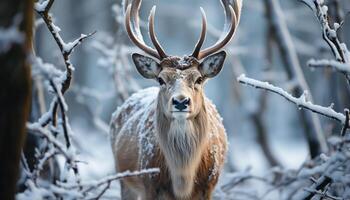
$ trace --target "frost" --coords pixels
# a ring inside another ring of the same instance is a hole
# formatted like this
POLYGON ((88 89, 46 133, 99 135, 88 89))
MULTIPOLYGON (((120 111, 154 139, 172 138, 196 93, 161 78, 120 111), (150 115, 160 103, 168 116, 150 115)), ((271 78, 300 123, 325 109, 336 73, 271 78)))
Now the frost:
POLYGON ((50 0, 45 0, 41 2, 36 2, 34 5, 35 10, 39 12, 44 12, 50 0))
MULTIPOLYGON (((323 13, 327 13, 328 11, 328 6, 324 5, 321 7, 323 13)), ((320 3, 318 4, 324 4, 322 3, 324 2, 320 3)))
POLYGON ((324 59, 320 60, 310 59, 307 64, 311 67, 329 67, 341 72, 346 73, 350 73, 350 63, 345 63, 339 62, 335 60, 328 60, 324 59))
POLYGON ((292 102, 298 106, 298 107, 302 107, 308 109, 312 111, 326 116, 339 121, 343 124, 345 124, 345 115, 341 113, 335 112, 332 108, 328 107, 324 107, 317 105, 314 104, 309 101, 307 101, 305 97, 305 93, 300 97, 298 98, 294 97, 282 89, 278 87, 276 87, 272 85, 267 82, 263 82, 253 79, 247 77, 243 74, 236 79, 241 83, 245 84, 261 89, 265 89, 280 95, 287 99, 288 101, 292 102))

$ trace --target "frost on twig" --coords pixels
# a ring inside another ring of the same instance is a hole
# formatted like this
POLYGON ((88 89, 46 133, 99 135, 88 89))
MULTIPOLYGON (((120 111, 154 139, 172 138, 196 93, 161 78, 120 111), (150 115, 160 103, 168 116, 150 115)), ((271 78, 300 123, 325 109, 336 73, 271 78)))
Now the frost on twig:
POLYGON ((59 199, 59 197, 65 199, 99 199, 109 187, 111 183, 117 180, 128 177, 144 175, 155 173, 159 173, 159 168, 153 168, 151 169, 146 169, 132 172, 128 171, 105 177, 99 180, 97 180, 82 182, 79 184, 75 184, 59 182, 56 184, 49 184, 45 183, 37 184, 32 181, 32 179, 28 179, 26 182, 28 189, 22 193, 16 194, 16 199, 22 200, 33 199, 59 199), (102 186, 104 188, 101 190, 102 186))
POLYGON ((333 110, 332 106, 326 107, 319 106, 314 104, 307 99, 307 92, 305 91, 303 95, 298 98, 292 96, 292 95, 280 88, 272 85, 267 82, 263 82, 253 79, 247 77, 243 74, 237 78, 238 82, 260 89, 264 89, 277 94, 283 97, 289 101, 295 104, 300 108, 304 108, 316 113, 317 113, 335 120, 340 122, 345 125, 345 120, 346 118, 344 114, 340 113, 337 112, 333 110))
POLYGON ((68 112, 69 107, 64 98, 64 94, 70 87, 70 83, 73 74, 74 68, 69 59, 72 52, 83 40, 89 37, 94 33, 87 35, 82 35, 72 42, 67 43, 63 41, 60 35, 60 30, 52 21, 49 11, 53 4, 53 0, 40 1, 35 4, 35 9, 44 21, 61 51, 66 67, 65 71, 61 71, 52 64, 43 62, 41 58, 33 56, 30 59, 32 63, 32 75, 34 79, 38 77, 43 78, 47 89, 52 96, 51 102, 47 112, 42 115, 36 122, 26 124, 28 132, 41 138, 40 143, 35 150, 35 162, 33 168, 29 167, 24 154, 22 154, 22 160, 23 176, 21 181, 24 183, 24 191, 17 195, 17 199, 99 199, 107 190, 113 181, 126 177, 142 175, 159 172, 159 169, 145 169, 140 171, 130 172, 126 172, 107 177, 97 181, 93 181, 85 182, 81 180, 78 165, 81 161, 78 152, 75 148, 76 141, 71 141, 74 139, 68 118, 68 112), (51 180, 47 180, 43 177, 45 173, 45 168, 52 159, 59 162, 59 177, 55 177, 51 180))
POLYGON ((321 26, 323 39, 326 41, 335 57, 335 60, 329 60, 331 61, 323 60, 318 61, 314 60, 309 61, 309 65, 312 67, 331 67, 335 69, 344 74, 350 85, 350 75, 348 74, 350 70, 350 53, 345 43, 342 43, 338 37, 337 32, 341 25, 335 22, 332 26, 329 22, 328 8, 325 4, 323 0, 300 0, 307 5, 313 10, 319 21, 321 26))
POLYGON ((314 68, 318 68, 322 67, 327 68, 331 68, 335 70, 345 74, 350 75, 350 63, 344 63, 334 60, 330 60, 324 59, 318 60, 312 59, 308 61, 308 66, 314 68))
POLYGON ((350 197, 349 177, 350 169, 349 167, 350 161, 349 151, 350 143, 349 137, 339 137, 335 136, 328 139, 329 145, 331 150, 326 154, 322 154, 314 159, 306 162, 298 170, 290 170, 279 168, 271 168, 265 175, 259 176, 253 175, 250 171, 238 172, 228 175, 231 180, 220 188, 218 196, 222 199, 232 199, 232 197, 250 200, 263 199, 280 199, 305 200, 318 199, 318 197, 328 199, 336 200, 349 199, 350 197), (264 187, 251 187, 251 185, 257 185, 262 183, 264 187), (250 187, 246 188, 248 184, 250 187))
MULTIPOLYGON (((64 61, 66 68, 66 72, 65 78, 62 83, 61 91, 63 95, 68 89, 70 85, 74 68, 70 61, 69 57, 73 51, 82 41, 96 33, 96 31, 91 33, 87 35, 83 34, 78 38, 72 42, 66 43, 62 38, 60 34, 61 29, 53 23, 52 18, 49 12, 51 7, 55 0, 43 0, 45 1, 35 3, 35 9, 37 13, 41 16, 53 37, 61 51, 64 61)), ((47 118, 48 121, 45 121, 44 126, 51 121, 56 121, 56 117, 58 102, 55 102, 53 110, 53 115, 51 118, 47 118)))

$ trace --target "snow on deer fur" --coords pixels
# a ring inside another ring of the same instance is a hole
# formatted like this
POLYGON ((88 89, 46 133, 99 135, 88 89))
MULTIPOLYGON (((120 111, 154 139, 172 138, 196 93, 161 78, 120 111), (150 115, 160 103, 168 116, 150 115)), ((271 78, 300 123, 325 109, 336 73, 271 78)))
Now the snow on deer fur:
POLYGON ((152 57, 148 57, 140 54, 134 53, 132 57, 137 70, 144 78, 158 80, 160 88, 149 88, 136 93, 125 102, 113 116, 111 123, 111 142, 117 171, 138 170, 145 168, 160 168, 159 174, 123 179, 121 183, 121 199, 211 199, 211 194, 217 182, 220 171, 224 163, 225 154, 227 149, 227 138, 221 119, 213 104, 204 96, 204 84, 207 80, 216 76, 222 69, 226 55, 225 51, 219 51, 232 39, 239 23, 242 0, 236 0, 232 6, 228 0, 222 0, 221 2, 225 11, 226 21, 224 33, 217 43, 207 49, 201 50, 206 35, 206 19, 205 12, 201 8, 202 18, 202 29, 200 37, 191 55, 181 57, 167 55, 157 40, 154 30, 155 5, 152 9, 149 19, 149 29, 150 37, 155 49, 146 45, 140 31, 138 16, 138 11, 141 5, 141 0, 136 0, 125 6, 126 11, 125 24, 126 30, 131 40, 137 46, 152 57))
MULTIPOLYGON (((140 91, 131 96, 113 115, 111 126, 111 135, 112 148, 114 149, 118 148, 128 152, 129 160, 133 155, 132 151, 135 150, 135 146, 137 146, 138 156, 137 167, 129 170, 139 170, 154 167, 160 167, 161 171, 160 174, 150 174, 149 179, 159 179, 164 176, 169 178, 169 175, 163 175, 168 173, 168 167, 163 165, 165 161, 163 159, 161 163, 155 163, 154 159, 159 155, 160 147, 157 140, 156 127, 157 120, 155 111, 157 104, 157 99, 159 88, 155 87, 151 87, 140 91), (124 137, 129 137, 135 142, 131 144, 127 144, 117 141, 125 141, 124 137)), ((222 138, 224 131, 221 118, 218 114, 215 107, 209 99, 205 98, 207 113, 210 113, 207 123, 211 125, 205 140, 210 144, 204 149, 206 157, 202 158, 202 162, 208 160, 212 160, 208 169, 205 182, 216 182, 224 160, 226 151, 226 137, 222 138), (224 142, 216 142, 222 140, 224 142)), ((200 183, 199 180, 194 180, 195 185, 200 183)), ((123 171, 127 169, 121 169, 118 171, 123 171)), ((118 167, 121 164, 116 163, 118 167)))

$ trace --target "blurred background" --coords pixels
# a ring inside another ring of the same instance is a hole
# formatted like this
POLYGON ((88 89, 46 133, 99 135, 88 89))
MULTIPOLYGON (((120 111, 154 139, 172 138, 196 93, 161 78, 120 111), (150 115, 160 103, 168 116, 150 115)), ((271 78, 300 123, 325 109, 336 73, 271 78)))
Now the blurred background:
MULTIPOLYGON (((311 10, 299 1, 245 0, 240 25, 234 38, 226 48, 228 55, 223 72, 206 84, 206 94, 214 103, 222 116, 230 143, 225 172, 231 172, 249 170, 257 174, 265 174, 269 168, 277 166, 286 169, 296 169, 308 159, 317 156, 322 148, 317 141, 317 134, 326 135, 339 134, 341 127, 336 122, 300 109, 279 96, 239 84, 236 79, 241 74, 260 80, 268 81, 288 91, 296 96, 300 96, 303 90, 309 90, 309 96, 316 104, 328 106, 334 103, 334 109, 339 112, 343 112, 344 108, 349 107, 348 89, 341 73, 334 73, 328 69, 310 69, 306 62, 312 58, 333 58, 332 53, 323 39, 319 22, 311 10)), ((140 52, 130 41, 125 32, 122 2, 113 0, 61 0, 55 2, 52 10, 55 24, 61 28, 61 35, 67 42, 81 35, 81 33, 98 32, 76 49, 71 58, 75 68, 72 86, 65 96, 69 107, 68 115, 74 134, 73 139, 80 158, 84 163, 79 165, 81 175, 83 179, 92 179, 114 173, 114 163, 108 134, 111 115, 124 100, 134 92, 142 88, 159 85, 155 81, 143 79, 137 72, 131 60, 131 52, 140 52)), ((143 2, 140 13, 143 35, 150 45, 146 23, 152 6, 157 4, 156 21, 156 31, 161 44, 170 55, 186 55, 192 51, 200 33, 200 5, 206 11, 209 27, 205 47, 209 46, 216 42, 224 25, 224 14, 219 0, 212 1, 196 0, 154 0, 143 2)), ((46 27, 38 17, 35 36, 35 51, 45 62, 54 63, 63 70, 64 68, 60 52, 46 27)), ((329 12, 332 17, 331 21, 340 23, 344 20, 338 36, 349 46, 350 22, 347 13, 350 9, 350 2, 346 0, 328 0, 329 12)), ((44 108, 34 105, 31 118, 35 121, 44 108)), ((51 96, 44 93, 44 98, 49 102, 51 96)), ((40 83, 36 80, 35 87, 40 88, 40 83)))

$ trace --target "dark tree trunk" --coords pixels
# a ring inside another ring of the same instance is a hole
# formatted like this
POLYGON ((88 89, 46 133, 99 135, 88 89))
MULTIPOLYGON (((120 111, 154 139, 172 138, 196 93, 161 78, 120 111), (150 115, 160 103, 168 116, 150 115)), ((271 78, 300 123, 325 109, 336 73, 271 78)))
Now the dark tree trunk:
POLYGON ((22 147, 25 136, 25 126, 29 112, 31 93, 31 84, 30 67, 27 59, 31 48, 32 23, 33 17, 33 0, 2 0, 0 3, 0 27, 3 29, 13 26, 15 21, 19 20, 18 27, 19 31, 23 34, 22 40, 17 40, 9 43, 8 48, 0 50, 0 63, 1 67, 0 80, 0 157, 1 161, 0 170, 0 199, 9 200, 14 198, 16 187, 16 183, 19 173, 19 160, 22 147))

